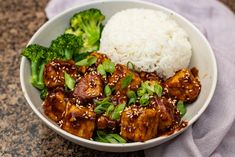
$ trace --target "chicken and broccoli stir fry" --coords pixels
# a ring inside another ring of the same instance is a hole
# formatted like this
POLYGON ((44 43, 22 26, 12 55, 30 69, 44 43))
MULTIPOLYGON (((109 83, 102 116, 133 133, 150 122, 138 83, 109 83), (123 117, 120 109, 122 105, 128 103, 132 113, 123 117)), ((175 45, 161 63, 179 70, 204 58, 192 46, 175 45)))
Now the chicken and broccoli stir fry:
POLYGON ((31 61, 32 81, 32 85, 40 90, 43 101, 43 108, 45 115, 55 122, 63 129, 70 133, 80 137, 97 141, 111 143, 142 142, 174 131, 185 125, 181 118, 186 112, 185 104, 194 102, 199 95, 201 86, 195 69, 183 69, 179 71, 172 77, 166 80, 159 77, 157 73, 151 72, 140 71, 131 62, 126 65, 112 63, 114 62, 105 55, 97 52, 99 45, 100 34, 102 30, 104 17, 97 9, 91 9, 76 14, 72 17, 69 28, 60 36, 52 42, 50 47, 46 48, 36 44, 30 45, 21 53, 31 61))

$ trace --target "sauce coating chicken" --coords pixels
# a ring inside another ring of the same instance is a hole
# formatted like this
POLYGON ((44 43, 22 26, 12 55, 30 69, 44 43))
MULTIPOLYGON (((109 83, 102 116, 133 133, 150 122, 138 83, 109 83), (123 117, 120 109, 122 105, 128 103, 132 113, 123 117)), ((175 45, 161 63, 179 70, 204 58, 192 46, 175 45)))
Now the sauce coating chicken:
POLYGON ((128 69, 127 66, 119 64, 118 63, 115 67, 115 71, 108 79, 108 84, 115 87, 115 91, 119 92, 125 95, 126 91, 129 89, 133 90, 137 90, 140 85, 142 81, 139 76, 139 74, 135 72, 128 69), (122 86, 122 82, 125 77, 129 75, 130 77, 130 75, 132 76, 132 80, 130 84, 127 88, 123 89, 122 86))
POLYGON ((64 72, 66 72, 71 75, 75 80, 78 74, 78 70, 76 66, 74 61, 70 60, 66 61, 60 60, 55 60, 45 65, 44 74, 43 72, 44 78, 44 82, 46 87, 48 88, 63 87, 65 82, 64 77, 64 72))
POLYGON ((90 99, 96 97, 101 96, 103 92, 103 83, 101 78, 100 75, 96 74, 86 74, 88 75, 84 75, 84 77, 79 81, 75 87, 74 92, 75 93, 73 93, 75 97, 83 99, 90 99))
POLYGON ((177 108, 176 103, 180 101, 187 103, 195 101, 200 92, 201 85, 197 75, 198 71, 195 69, 183 69, 178 72, 172 77, 165 81, 153 72, 148 72, 131 70, 126 65, 116 64, 109 65, 116 71, 107 71, 104 76, 97 69, 98 65, 103 64, 105 60, 110 60, 107 56, 94 51, 89 57, 96 57, 96 62, 89 66, 76 66, 75 62, 71 60, 65 61, 59 60, 55 60, 47 64, 44 71, 44 81, 48 94, 43 104, 43 108, 46 115, 51 119, 59 124, 61 128, 77 136, 88 139, 97 139, 95 131, 102 131, 120 135, 127 141, 144 141, 179 130, 188 124, 181 120, 181 114, 177 108), (69 74, 74 81, 73 88, 66 88, 66 84, 64 76, 65 71, 69 74), (126 80, 128 76, 131 80, 126 80), (128 85, 123 86, 123 82, 128 85))
POLYGON ((67 110, 65 116, 63 120, 62 129, 63 129, 77 136, 84 138, 89 139, 92 137, 95 126, 96 114, 89 108, 83 106, 79 106, 71 105, 70 102, 67 106, 67 110))
POLYGON ((43 104, 44 113, 51 119, 56 122, 60 122, 58 121, 62 120, 64 113, 65 115, 66 104, 64 91, 58 88, 49 93, 49 94, 46 98, 43 104))
POLYGON ((178 72, 172 77, 165 81, 164 85, 166 89, 166 91, 169 95, 171 98, 172 96, 174 97, 185 102, 191 102, 195 101, 198 96, 200 92, 201 86, 199 81, 198 78, 193 75, 189 69, 183 69, 178 72))
POLYGON ((120 135, 121 135, 125 138, 132 141, 145 141, 154 137, 156 137, 158 128, 159 115, 155 109, 153 108, 146 108, 134 106, 133 106, 126 108, 123 112, 121 118, 121 130, 120 135))

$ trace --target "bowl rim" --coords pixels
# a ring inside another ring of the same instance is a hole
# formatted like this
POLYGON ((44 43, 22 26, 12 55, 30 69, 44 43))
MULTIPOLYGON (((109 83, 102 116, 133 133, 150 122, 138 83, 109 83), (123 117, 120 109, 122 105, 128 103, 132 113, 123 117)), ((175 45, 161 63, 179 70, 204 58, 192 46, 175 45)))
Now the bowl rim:
POLYGON ((79 5, 77 5, 66 10, 53 17, 53 18, 45 22, 36 32, 31 38, 27 45, 32 44, 36 37, 52 22, 70 12, 82 7, 92 4, 106 3, 119 2, 119 3, 124 2, 130 2, 148 5, 151 5, 155 7, 165 11, 166 12, 172 13, 176 16, 177 16, 186 23, 193 29, 195 30, 209 49, 209 52, 211 56, 212 61, 212 65, 214 73, 212 85, 209 95, 201 109, 198 112, 188 123, 187 127, 184 128, 170 135, 166 136, 162 136, 151 139, 144 142, 136 142, 120 144, 116 144, 104 143, 90 140, 79 137, 72 134, 60 128, 51 121, 45 117, 44 116, 34 105, 31 100, 27 92, 26 91, 26 84, 24 80, 23 81, 24 75, 24 67, 26 63, 27 59, 23 56, 21 60, 20 69, 20 78, 21 86, 23 93, 24 97, 26 98, 27 102, 37 116, 50 128, 55 131, 59 134, 75 141, 77 141, 88 144, 93 145, 112 148, 117 147, 119 148, 124 146, 125 147, 133 147, 142 145, 143 146, 149 144, 153 144, 167 138, 172 138, 178 135, 187 129, 198 119, 208 106, 213 96, 216 87, 217 81, 217 68, 216 59, 212 49, 209 43, 203 34, 188 20, 184 17, 172 10, 155 3, 141 0, 93 0, 95 1, 86 2, 79 5))

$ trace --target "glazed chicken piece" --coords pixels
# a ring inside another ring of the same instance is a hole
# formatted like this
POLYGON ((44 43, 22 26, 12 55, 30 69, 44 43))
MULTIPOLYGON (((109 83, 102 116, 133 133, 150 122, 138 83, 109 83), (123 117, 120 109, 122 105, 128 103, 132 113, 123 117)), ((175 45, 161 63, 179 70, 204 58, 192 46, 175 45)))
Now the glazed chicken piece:
POLYGON ((160 83, 162 82, 161 78, 158 76, 156 72, 147 72, 141 71, 139 74, 141 79, 144 81, 156 81, 160 83))
POLYGON ((85 66, 81 66, 78 68, 79 72, 85 74, 87 72, 89 72, 96 69, 97 66, 102 63, 106 60, 108 60, 108 57, 104 54, 99 53, 95 52, 91 53, 88 57, 95 56, 97 59, 95 64, 94 65, 94 66, 89 67, 85 66))
POLYGON ((45 86, 49 88, 53 88, 58 87, 58 86, 63 87, 65 82, 64 77, 64 73, 65 71, 69 74, 74 78, 76 79, 78 71, 77 67, 76 66, 74 61, 70 60, 66 61, 60 60, 55 60, 45 65, 44 74, 43 72, 44 78, 44 80, 45 86))
POLYGON ((166 88, 166 93, 169 94, 170 97, 176 97, 176 98, 185 102, 191 102, 195 101, 198 96, 200 92, 201 86, 199 81, 198 78, 193 75, 189 69, 183 69, 178 72, 172 77, 167 80, 166 81, 164 84, 165 90, 166 88))
POLYGON ((59 122, 63 117, 65 113, 66 105, 64 92, 63 91, 59 89, 55 89, 54 91, 50 92, 48 96, 46 98, 43 104, 44 113, 51 119, 56 122, 59 122))
POLYGON ((80 81, 76 84, 73 95, 77 98, 85 99, 89 99, 94 98, 98 96, 101 96, 103 92, 103 83, 100 75, 96 74, 86 74, 88 75, 84 75, 80 81))
POLYGON ((117 93, 117 91, 124 94, 125 92, 126 94, 127 89, 135 90, 137 90, 141 83, 141 80, 138 74, 137 73, 130 70, 125 66, 120 64, 117 64, 115 67, 115 71, 108 79, 108 84, 111 86, 115 86, 115 90, 117 93), (121 86, 123 79, 125 79, 126 75, 127 77, 128 75, 132 75, 132 80, 130 84, 126 89, 122 89, 121 86))
POLYGON ((159 120, 159 116, 157 112, 154 108, 145 108, 133 105, 127 108, 122 112, 121 119, 121 130, 120 135, 125 138, 132 141, 144 141, 148 140, 157 136, 158 124, 159 120))
POLYGON ((101 116, 97 118, 96 125, 97 125, 97 129, 106 130, 115 130, 117 125, 117 122, 113 120, 112 120, 109 118, 103 115, 101 115, 101 116))
POLYGON ((63 119, 63 123, 61 127, 63 129, 77 136, 88 139, 92 138, 93 132, 95 128, 96 114, 92 110, 87 107, 79 106, 78 107, 74 105, 68 104, 68 107, 66 111, 65 118, 63 119))
POLYGON ((167 130, 172 127, 175 123, 180 122, 180 116, 178 111, 177 113, 177 110, 174 104, 175 103, 174 100, 164 98, 154 97, 150 99, 150 106, 156 109, 159 115, 159 122, 158 131, 161 133, 167 130))

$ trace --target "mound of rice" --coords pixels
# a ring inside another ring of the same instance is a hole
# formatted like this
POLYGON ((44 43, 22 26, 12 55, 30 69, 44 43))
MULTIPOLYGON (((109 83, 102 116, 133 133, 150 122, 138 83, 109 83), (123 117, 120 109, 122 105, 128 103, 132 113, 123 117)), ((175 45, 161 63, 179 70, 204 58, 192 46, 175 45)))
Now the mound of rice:
POLYGON ((192 52, 187 33, 168 15, 162 12, 146 9, 134 9, 129 9, 121 11, 112 16, 103 29, 100 46, 100 52, 105 53, 109 57, 116 63, 126 64, 129 60, 142 70, 150 72, 156 71, 158 74, 164 78, 167 78, 173 76, 175 72, 189 65, 190 60, 192 52))

